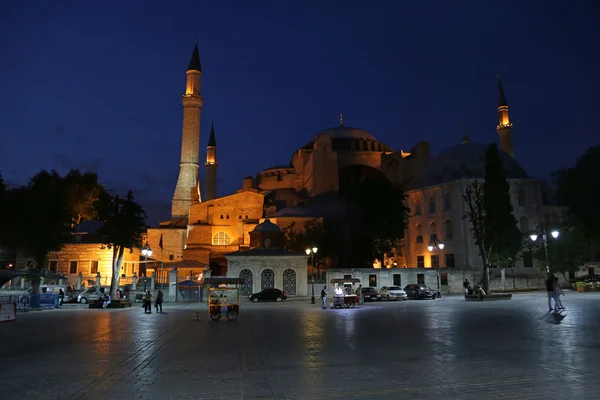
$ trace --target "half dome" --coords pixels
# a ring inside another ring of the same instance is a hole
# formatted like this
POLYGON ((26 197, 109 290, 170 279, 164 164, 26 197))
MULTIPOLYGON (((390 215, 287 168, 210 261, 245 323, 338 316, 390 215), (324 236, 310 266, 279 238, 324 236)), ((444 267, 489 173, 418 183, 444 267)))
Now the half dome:
MULTIPOLYGON (((466 143, 451 147, 443 151, 431 161, 420 175, 412 186, 416 188, 432 186, 456 180, 465 179, 485 179, 485 170, 486 154, 489 145, 477 143, 466 143)), ((509 155, 503 151, 498 150, 504 171, 507 179, 522 179, 529 178, 527 174, 517 161, 509 155)))

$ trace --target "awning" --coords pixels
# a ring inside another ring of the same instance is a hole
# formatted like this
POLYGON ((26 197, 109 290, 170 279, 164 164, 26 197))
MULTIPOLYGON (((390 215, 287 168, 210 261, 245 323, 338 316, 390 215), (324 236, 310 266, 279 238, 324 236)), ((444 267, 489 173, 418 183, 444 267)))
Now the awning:
POLYGON ((230 285, 241 285, 245 283, 245 279, 243 278, 218 277, 212 277, 210 278, 205 278, 204 280, 204 284, 207 285, 223 285, 221 284, 230 285))
POLYGON ((360 283, 360 279, 356 278, 350 278, 346 279, 333 279, 329 282, 332 283, 339 283, 346 284, 353 283, 351 284, 360 283))

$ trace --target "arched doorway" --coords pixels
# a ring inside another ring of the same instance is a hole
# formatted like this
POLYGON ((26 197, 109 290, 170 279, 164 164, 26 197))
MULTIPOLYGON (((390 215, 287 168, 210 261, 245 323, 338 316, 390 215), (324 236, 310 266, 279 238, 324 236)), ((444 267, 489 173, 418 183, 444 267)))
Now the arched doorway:
POLYGON ((240 273, 239 277, 245 282, 241 285, 241 295, 248 296, 252 294, 253 290, 253 276, 252 271, 251 271, 247 269, 243 269, 240 273))
POLYGON ((284 291, 289 295, 296 295, 296 273, 293 269, 288 269, 283 272, 283 291, 284 291))
POLYGON ((261 276, 261 290, 267 289, 270 288, 274 288, 274 274, 273 270, 269 269, 266 269, 262 271, 261 276))

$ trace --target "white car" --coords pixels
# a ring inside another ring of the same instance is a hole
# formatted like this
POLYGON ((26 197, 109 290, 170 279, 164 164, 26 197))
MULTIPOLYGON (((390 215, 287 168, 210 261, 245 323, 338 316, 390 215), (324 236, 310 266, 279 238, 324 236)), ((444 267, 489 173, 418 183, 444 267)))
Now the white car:
POLYGON ((401 287, 397 286, 383 286, 385 287, 381 287, 380 292, 382 299, 387 300, 407 300, 407 294, 401 287))

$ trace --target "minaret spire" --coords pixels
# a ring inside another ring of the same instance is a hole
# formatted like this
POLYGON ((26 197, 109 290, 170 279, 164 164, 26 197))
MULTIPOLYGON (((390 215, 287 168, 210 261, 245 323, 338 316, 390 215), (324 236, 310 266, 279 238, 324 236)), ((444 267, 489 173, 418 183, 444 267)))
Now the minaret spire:
POLYGON ((512 125, 510 122, 508 107, 500 75, 498 73, 498 93, 499 103, 497 108, 499 121, 497 127, 497 131, 500 138, 500 149, 512 156, 514 159, 514 151, 512 143, 512 125))
POLYGON ((186 73, 186 90, 182 98, 183 112, 182 139, 180 165, 180 171, 172 202, 172 210, 171 214, 172 224, 179 224, 184 225, 188 223, 189 208, 201 201, 200 188, 198 175, 200 148, 200 124, 203 101, 201 94, 201 81, 202 75, 197 40, 186 73))
POLYGON ((216 139, 214 129, 214 121, 212 125, 208 142, 207 147, 206 160, 205 164, 206 174, 205 201, 212 200, 216 198, 217 167, 218 167, 217 156, 216 139))
POLYGON ((467 121, 463 122, 463 137, 461 141, 461 144, 470 144, 471 142, 471 140, 468 135, 467 126, 466 122, 467 121))
POLYGON ((340 114, 340 126, 344 126, 343 123, 343 114, 340 114))

